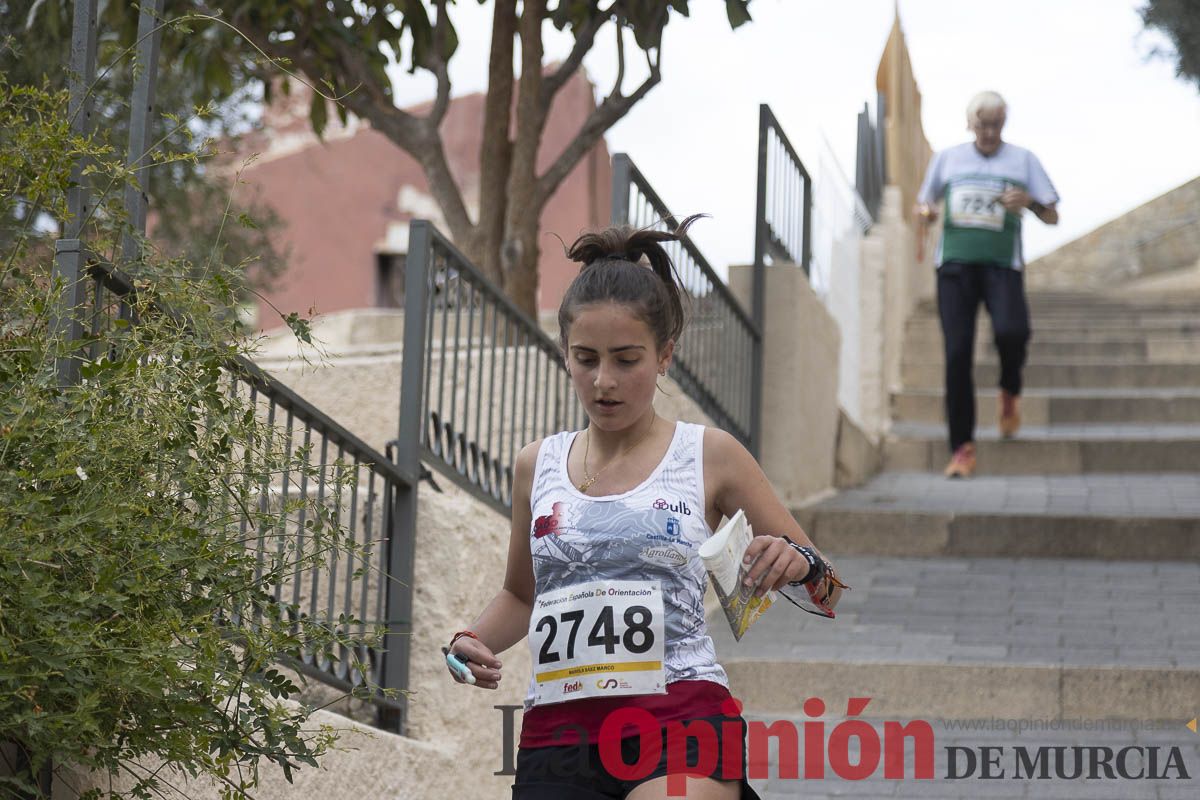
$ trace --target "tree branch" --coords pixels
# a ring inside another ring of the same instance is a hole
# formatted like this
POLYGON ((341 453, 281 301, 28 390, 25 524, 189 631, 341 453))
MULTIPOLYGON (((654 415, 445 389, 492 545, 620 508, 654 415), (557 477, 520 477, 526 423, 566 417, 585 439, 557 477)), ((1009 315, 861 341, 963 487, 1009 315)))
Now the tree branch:
POLYGON ((536 242, 530 242, 516 233, 522 230, 521 219, 532 214, 535 219, 542 206, 536 205, 537 158, 547 118, 547 109, 542 104, 542 59, 543 55, 542 24, 545 18, 546 0, 524 0, 518 23, 518 33, 521 46, 521 71, 517 87, 516 108, 516 127, 508 178, 503 242, 500 257, 502 271, 506 279, 516 271, 522 268, 525 261, 524 254, 536 247, 536 242))
MULTIPOLYGON (((321 58, 312 50, 300 46, 302 39, 285 43, 271 42, 270 32, 259 27, 244 13, 235 16, 231 21, 252 44, 272 58, 290 61, 298 71, 314 81, 324 80, 331 70, 351 89, 340 100, 345 107, 418 161, 426 176, 431 193, 441 209, 452 238, 461 242, 472 236, 473 227, 459 188, 450 170, 438 128, 439 121, 437 101, 429 116, 420 117, 398 108, 370 62, 366 51, 354 47, 346 37, 328 36, 328 43, 333 49, 333 63, 321 58)), ((439 99, 448 106, 449 81, 439 76, 439 99)), ((332 10, 327 8, 337 26, 342 24, 332 10)))
POLYGON ((503 279, 498 257, 507 205, 506 189, 512 154, 511 130, 512 104, 515 80, 513 70, 514 37, 517 25, 516 0, 496 0, 494 6, 488 74, 488 86, 485 100, 480 159, 480 173, 478 241, 471 245, 464 243, 466 251, 486 273, 503 286, 503 279))
MULTIPOLYGON (((441 209, 452 238, 462 242, 472 234, 473 226, 459 187, 450 169, 438 128, 449 104, 450 84, 444 59, 439 52, 433 57, 434 63, 421 66, 434 72, 438 79, 438 94, 430 113, 423 118, 396 107, 393 98, 379 81, 364 53, 344 37, 331 37, 337 65, 349 84, 357 83, 366 90, 365 94, 355 91, 349 92, 344 100, 347 108, 416 159, 425 173, 431 194, 441 209)), ((297 64, 309 74, 311 69, 319 70, 320 63, 312 61, 306 65, 297 58, 297 64)), ((445 0, 439 0, 438 28, 444 38, 445 29, 441 12, 445 0)))
POLYGON ((446 29, 449 24, 446 8, 446 0, 436 0, 437 16, 432 37, 433 42, 431 64, 426 67, 436 78, 437 84, 435 100, 427 120, 436 128, 443 120, 449 104, 451 87, 445 54, 446 29))
MULTIPOLYGON (((351 47, 340 37, 332 37, 330 44, 334 47, 338 70, 346 85, 354 87, 340 99, 351 111, 361 118, 369 120, 376 127, 386 119, 387 127, 395 132, 399 138, 389 137, 407 151, 419 132, 419 118, 396 107, 359 51, 351 47)), ((270 32, 259 28, 243 14, 231 20, 236 27, 256 47, 273 59, 288 61, 315 83, 324 80, 329 67, 311 50, 301 46, 308 37, 299 37, 295 42, 281 43, 271 41, 270 32)))
POLYGON ((629 96, 621 95, 620 88, 623 77, 623 55, 620 59, 618 75, 613 89, 601 104, 595 108, 584 123, 579 132, 542 176, 538 178, 535 196, 536 207, 540 208, 546 203, 569 173, 611 127, 628 113, 630 109, 661 81, 661 45, 654 60, 646 53, 650 76, 629 96))
POLYGON ((544 108, 548 109, 555 95, 577 70, 586 54, 593 46, 597 33, 611 18, 614 10, 618 3, 614 2, 607 10, 594 14, 575 34, 575 42, 571 52, 558 69, 544 79, 541 91, 541 101, 544 108))
POLYGON ((625 71, 625 58, 624 47, 623 28, 619 19, 616 28, 616 43, 618 59, 618 70, 613 89, 609 96, 620 96, 623 84, 625 71))

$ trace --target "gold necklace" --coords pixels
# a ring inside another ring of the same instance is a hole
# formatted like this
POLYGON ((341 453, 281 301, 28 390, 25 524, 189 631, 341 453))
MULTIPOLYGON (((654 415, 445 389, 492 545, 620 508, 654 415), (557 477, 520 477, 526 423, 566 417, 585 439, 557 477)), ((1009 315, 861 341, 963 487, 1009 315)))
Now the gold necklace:
POLYGON ((585 433, 585 451, 583 467, 584 479, 577 487, 581 493, 585 493, 596 481, 601 473, 615 462, 625 456, 646 439, 653 428, 656 420, 655 416, 646 432, 616 457, 611 460, 593 474, 589 474, 587 464, 590 448, 590 426, 585 433))

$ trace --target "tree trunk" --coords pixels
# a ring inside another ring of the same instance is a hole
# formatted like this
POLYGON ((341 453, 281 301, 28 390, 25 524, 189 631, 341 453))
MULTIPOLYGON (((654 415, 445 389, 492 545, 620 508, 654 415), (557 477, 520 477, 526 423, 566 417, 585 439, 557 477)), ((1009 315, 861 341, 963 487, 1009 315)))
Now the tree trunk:
POLYGON ((480 163, 479 223, 472 241, 463 243, 464 251, 487 275, 503 287, 504 277, 500 256, 507 206, 507 189, 512 160, 512 143, 510 135, 514 81, 513 66, 514 39, 517 28, 516 0, 495 0, 489 67, 489 79, 485 103, 480 163))
POLYGON ((538 281, 537 256, 537 232, 542 204, 537 201, 537 156, 545 125, 548 105, 542 98, 542 23, 545 17, 546 0, 525 0, 518 26, 521 44, 521 66, 516 109, 516 131, 508 178, 503 241, 500 253, 501 266, 505 276, 505 289, 517 305, 536 318, 536 301, 538 281))
POLYGON ((517 228, 506 231, 505 250, 503 254, 507 263, 507 278, 504 289, 516 305, 536 320, 538 319, 537 294, 539 282, 539 271, 540 249, 538 245, 539 213, 535 212, 517 219, 517 228))

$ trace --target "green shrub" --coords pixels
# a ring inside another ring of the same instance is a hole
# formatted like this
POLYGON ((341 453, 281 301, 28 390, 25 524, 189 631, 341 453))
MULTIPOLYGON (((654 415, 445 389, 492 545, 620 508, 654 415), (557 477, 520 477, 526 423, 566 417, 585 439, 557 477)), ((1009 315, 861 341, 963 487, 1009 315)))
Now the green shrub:
MULTIPOLYGON (((117 320, 88 335, 85 350, 56 334, 53 315, 65 287, 53 278, 52 236, 41 220, 63 217, 71 165, 82 156, 90 158, 89 178, 103 193, 84 233, 96 253, 114 253, 121 238, 121 214, 109 203, 132 177, 103 143, 70 135, 64 95, 8 86, 0 79, 0 216, 19 225, 0 266, 0 676, 0 742, 28 754, 34 774, 45 765, 82 767, 124 777, 127 793, 93 789, 92 797, 151 797, 167 776, 154 768, 165 763, 178 773, 215 778, 234 797, 253 787, 263 761, 280 765, 288 777, 297 765, 315 765, 336 738, 334 730, 309 727, 310 709, 285 701, 299 688, 271 665, 306 650, 330 656, 359 644, 346 633, 358 621, 310 619, 273 601, 272 594, 296 569, 315 569, 335 550, 353 559, 355 549, 337 523, 338 496, 352 476, 341 470, 323 506, 294 492, 286 505, 269 488, 316 472, 305 451, 294 448, 257 413, 246 392, 233 392, 227 364, 252 346, 230 312, 243 286, 240 270, 217 263, 198 265, 149 256, 129 269, 139 290, 131 304, 140 324, 117 320), (63 357, 79 359, 82 381, 62 388, 54 364, 63 357), (303 504, 307 521, 303 538, 288 535, 303 504), (260 535, 272 537, 264 561, 255 546, 260 535)), ((0 778, 0 794, 37 792, 29 771, 0 778)))

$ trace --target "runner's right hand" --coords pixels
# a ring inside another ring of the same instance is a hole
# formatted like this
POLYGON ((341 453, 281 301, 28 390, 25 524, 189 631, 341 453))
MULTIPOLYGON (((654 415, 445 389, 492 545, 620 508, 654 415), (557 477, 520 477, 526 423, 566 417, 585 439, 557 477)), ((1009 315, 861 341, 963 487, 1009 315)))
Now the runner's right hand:
MULTIPOLYGON (((500 669, 503 663, 489 649, 478 640, 467 637, 461 637, 454 645, 450 652, 461 659, 465 658, 469 661, 467 665, 476 679, 476 688, 497 689, 501 677, 500 669)), ((447 665, 447 670, 457 683, 467 683, 462 679, 447 665)))

